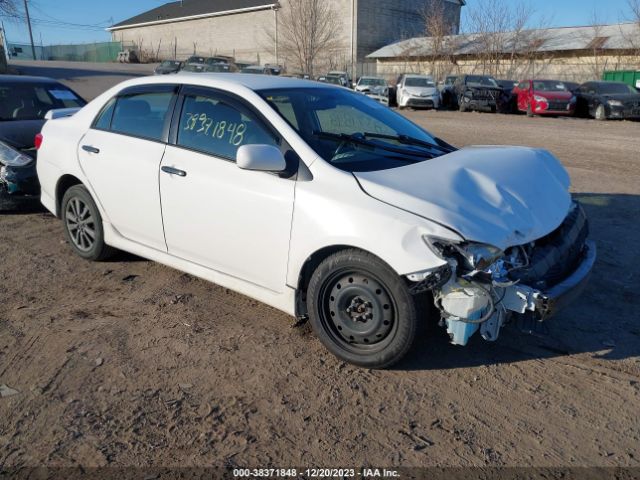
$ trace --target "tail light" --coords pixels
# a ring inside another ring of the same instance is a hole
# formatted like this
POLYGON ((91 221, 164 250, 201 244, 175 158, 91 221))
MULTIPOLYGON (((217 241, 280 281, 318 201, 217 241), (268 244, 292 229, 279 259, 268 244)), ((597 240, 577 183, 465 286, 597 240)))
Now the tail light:
POLYGON ((35 146, 36 150, 39 150, 43 142, 43 137, 42 133, 38 133, 35 137, 35 146))

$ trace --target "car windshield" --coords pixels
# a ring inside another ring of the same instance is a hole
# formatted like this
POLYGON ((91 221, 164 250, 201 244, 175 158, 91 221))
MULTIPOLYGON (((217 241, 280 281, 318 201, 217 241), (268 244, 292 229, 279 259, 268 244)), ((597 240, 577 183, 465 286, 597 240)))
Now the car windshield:
POLYGON ((203 57, 198 57, 192 56, 194 57, 190 57, 187 61, 187 63, 200 64, 204 64, 205 62, 205 58, 203 57))
POLYGON ((466 85, 476 86, 491 87, 497 88, 498 86, 496 80, 491 77, 475 75, 470 75, 466 77, 466 85))
POLYGON ((329 83, 342 86, 345 84, 344 79, 343 81, 342 77, 333 76, 329 76, 325 78, 325 80, 328 84, 329 83))
POLYGON ((638 92, 634 90, 631 86, 623 83, 604 83, 599 85, 598 89, 600 94, 638 94, 638 92))
POLYGON ((28 83, 0 83, 0 121, 36 120, 43 119, 48 110, 82 107, 87 103, 67 87, 57 83, 28 83))
POLYGON ((538 80, 534 80, 533 85, 533 89, 536 91, 559 92, 565 92, 569 90, 564 83, 556 81, 538 80))
POLYGON ((163 67, 178 67, 180 66, 180 62, 178 61, 163 61, 161 65, 163 67))
POLYGON ((361 78, 359 84, 361 86, 386 86, 386 82, 384 79, 378 78, 361 78))
POLYGON ((451 151, 451 147, 443 148, 442 143, 427 132, 392 110, 367 97, 348 90, 325 87, 263 90, 257 92, 279 115, 283 117, 322 158, 336 167, 348 171, 371 171, 388 169, 424 161, 451 151))
POLYGON ((429 78, 425 77, 407 77, 405 81, 405 86, 410 87, 431 87, 431 88, 435 87, 434 81, 429 78))

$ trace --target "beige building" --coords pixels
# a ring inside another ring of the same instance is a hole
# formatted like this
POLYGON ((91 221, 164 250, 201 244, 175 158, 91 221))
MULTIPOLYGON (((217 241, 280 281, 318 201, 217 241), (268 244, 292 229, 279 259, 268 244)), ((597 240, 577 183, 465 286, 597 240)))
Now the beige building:
POLYGON ((475 34, 448 36, 438 43, 429 37, 417 37, 386 46, 370 54, 368 58, 376 61, 378 73, 390 79, 404 72, 420 72, 441 79, 446 75, 465 74, 488 74, 500 79, 518 80, 536 77, 580 82, 601 78, 604 70, 640 70, 640 24, 634 23, 577 27, 553 28, 494 34, 475 34))
MULTIPOLYGON (((221 55, 233 56, 239 61, 286 64, 286 59, 278 44, 279 33, 286 27, 280 19, 289 2, 297 0, 184 0, 171 2, 121 22, 109 28, 113 41, 122 41, 126 48, 133 48, 139 51, 143 57, 184 59, 193 54, 206 56, 221 55)), ((428 7, 431 0, 324 0, 331 3, 339 19, 339 25, 335 33, 341 47, 334 52, 327 52, 324 59, 326 64, 332 68, 350 70, 359 63, 362 72, 363 63, 376 64, 366 58, 367 54, 389 43, 423 33, 424 28, 419 12, 428 7)), ((463 0, 443 0, 452 31, 458 31, 463 0)))

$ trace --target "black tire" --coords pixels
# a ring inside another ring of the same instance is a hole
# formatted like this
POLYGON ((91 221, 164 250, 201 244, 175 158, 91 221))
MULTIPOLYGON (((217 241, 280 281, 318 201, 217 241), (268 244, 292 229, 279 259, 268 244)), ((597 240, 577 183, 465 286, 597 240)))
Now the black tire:
POLYGON ((85 259, 95 261, 103 261, 112 256, 116 250, 104 243, 104 233, 102 219, 99 211, 88 190, 82 185, 76 185, 69 188, 63 197, 61 208, 61 216, 63 223, 65 236, 69 244, 76 254, 85 259))
POLYGON ((308 289, 307 304, 311 325, 316 335, 329 351, 344 361, 367 368, 386 368, 400 361, 411 348, 420 324, 427 321, 420 318, 418 305, 415 299, 409 292, 406 284, 391 267, 373 255, 359 250, 350 249, 338 252, 325 259, 313 273, 308 289))

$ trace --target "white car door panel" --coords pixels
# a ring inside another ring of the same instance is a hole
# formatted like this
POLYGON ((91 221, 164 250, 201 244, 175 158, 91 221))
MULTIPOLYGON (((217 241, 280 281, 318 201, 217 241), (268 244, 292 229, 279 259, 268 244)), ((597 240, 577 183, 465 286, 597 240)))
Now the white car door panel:
POLYGON ((176 85, 156 85, 126 90, 104 107, 91 128, 82 139, 78 148, 78 155, 81 167, 111 225, 125 238, 166 252, 158 182, 160 163, 166 147, 164 140, 168 132, 170 114, 173 110, 177 89, 176 85))
POLYGON ((89 130, 82 140, 79 155, 81 166, 91 186, 108 217, 108 221, 126 238, 157 249, 166 250, 163 231, 158 186, 158 175, 160 163, 166 146, 160 143, 98 130, 89 130), (86 151, 82 146, 87 146, 98 150, 98 153, 86 151), (114 179, 117 179, 117 188, 113 188, 114 179))
POLYGON ((267 138, 257 121, 210 97, 193 95, 187 96, 178 127, 177 142, 198 150, 169 145, 164 155, 160 177, 160 188, 165 235, 169 253, 201 265, 281 293, 285 286, 294 197, 295 181, 271 173, 241 170, 232 159, 240 144, 265 143, 267 138), (212 152, 220 152, 219 157, 212 152))
POLYGON ((169 253, 202 265, 265 287, 275 291, 282 291, 285 283, 293 204, 295 182, 267 173, 242 170, 233 162, 173 146, 168 146, 161 165, 185 172, 185 176, 162 172, 160 179, 160 187, 166 239, 169 253))

